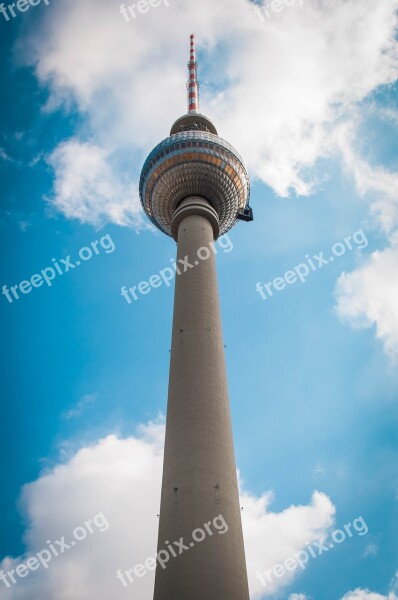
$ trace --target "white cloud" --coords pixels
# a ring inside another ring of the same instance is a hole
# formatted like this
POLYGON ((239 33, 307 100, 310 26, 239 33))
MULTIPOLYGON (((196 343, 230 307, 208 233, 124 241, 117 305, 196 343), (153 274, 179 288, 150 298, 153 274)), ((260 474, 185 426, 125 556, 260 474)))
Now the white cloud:
POLYGON ((394 592, 389 593, 387 596, 376 593, 370 592, 369 590, 357 589, 356 590, 345 595, 341 600, 397 600, 397 597, 394 592))
MULTIPOLYGON (((122 586, 116 579, 116 569, 131 567, 153 554, 158 524, 157 513, 159 509, 163 435, 152 425, 143 436, 121 439, 114 435, 107 436, 91 447, 83 448, 74 454, 66 464, 57 466, 24 488, 23 501, 28 523, 25 539, 28 554, 33 554, 47 547, 46 540, 57 541, 63 536, 69 540, 74 529, 96 514, 103 513, 109 524, 108 531, 91 535, 61 556, 54 558, 47 571, 41 569, 20 580, 8 591, 0 587, 0 598, 29 600, 33 597, 45 600, 79 600, 96 598, 106 600, 113 597, 125 597, 122 586)), ((152 581, 150 577, 137 582, 129 593, 141 598, 150 598, 152 581)), ((8 571, 27 557, 3 560, 1 568, 8 571)))
MULTIPOLYGON (((358 131, 364 118, 356 114, 349 123, 348 121, 337 126, 334 132, 334 137, 346 169, 353 178, 359 192, 362 196, 369 195, 372 213, 383 231, 389 236, 393 235, 395 230, 398 226, 398 201, 396 192, 398 188, 398 172, 392 172, 379 165, 372 165, 360 156, 360 147, 356 148, 358 136, 358 131)), ((394 116, 398 120, 398 114, 382 108, 380 116, 384 119, 387 114, 391 122, 394 116)))
POLYGON ((350 273, 343 273, 338 280, 336 291, 337 299, 337 311, 340 317, 348 322, 353 328, 369 328, 375 325, 377 338, 381 340, 387 353, 393 358, 398 357, 398 282, 397 278, 398 252, 398 245, 382 251, 375 251, 362 266, 350 273))
POLYGON ((377 556, 377 555, 379 552, 379 546, 373 542, 369 542, 365 548, 363 555, 365 558, 369 556, 377 556))
POLYGON ((298 594, 294 593, 289 596, 289 600, 307 600, 307 596, 304 594, 298 594))
POLYGON ((372 542, 369 542, 365 548, 365 550, 363 554, 364 557, 375 556, 378 554, 379 549, 378 545, 372 542))
POLYGON ((285 11, 275 18, 262 24, 262 31, 253 32, 247 47, 238 49, 228 69, 234 82, 233 88, 226 91, 225 117, 256 175, 273 187, 278 194, 287 195, 290 187, 300 194, 310 194, 314 181, 313 177, 304 175, 305 168, 314 165, 318 158, 330 155, 333 151, 333 130, 340 118, 351 119, 358 102, 369 95, 377 86, 395 80, 398 72, 396 66, 397 46, 393 34, 396 21, 394 10, 398 5, 396 1, 379 3, 350 1, 341 3, 325 0, 318 2, 308 1, 301 7, 285 11))
POLYGON ((83 222, 87 222, 98 226, 108 221, 121 225, 138 227, 141 222, 141 213, 136 186, 128 180, 124 181, 113 169, 110 153, 97 145, 88 143, 82 143, 74 138, 59 145, 49 157, 48 161, 55 173, 54 194, 49 202, 68 218, 75 218, 83 222))
POLYGON ((85 408, 95 402, 97 398, 97 394, 86 394, 81 398, 73 408, 62 413, 61 417, 65 419, 70 419, 81 415, 85 408))
MULTIPOLYGON (((398 73, 398 44, 395 38, 398 0, 348 0, 342 4, 329 0, 308 0, 261 22, 248 0, 203 0, 199 3, 187 3, 183 0, 173 0, 169 7, 161 5, 127 24, 119 12, 119 6, 103 0, 63 0, 44 14, 43 26, 23 37, 20 46, 27 62, 35 64, 38 78, 50 86, 51 94, 48 109, 63 103, 70 108, 75 102, 85 118, 86 129, 100 148, 127 148, 137 165, 130 167, 136 178, 145 154, 162 136, 166 136, 173 120, 185 111, 185 68, 189 31, 195 30, 200 48, 206 51, 206 68, 203 59, 200 74, 202 82, 202 109, 213 117, 222 135, 235 144, 248 163, 253 175, 271 186, 279 195, 286 196, 291 189, 300 194, 309 194, 318 180, 308 169, 321 157, 330 156, 336 149, 333 133, 337 120, 343 118, 349 123, 358 104, 379 86, 394 81, 398 73)), ((93 203, 78 205, 76 197, 71 215, 86 220, 97 218, 93 203)), ((126 207, 122 194, 122 210, 104 211, 108 219, 124 223, 126 207)), ((62 196, 58 206, 63 211, 62 196)), ((72 154, 64 158, 73 160, 72 154)))
POLYGON ((314 469, 314 473, 319 476, 321 476, 323 477, 326 473, 327 472, 325 467, 318 461, 317 462, 314 469))
POLYGON ((286 559, 292 557, 309 544, 324 537, 333 523, 335 511, 334 507, 330 500, 324 493, 314 492, 310 504, 305 506, 297 506, 293 505, 278 513, 270 512, 269 507, 273 498, 271 493, 266 494, 259 498, 250 494, 242 493, 241 502, 244 509, 242 513, 242 520, 244 528, 248 570, 251 581, 251 597, 257 598, 274 594, 281 588, 288 586, 297 574, 298 569, 286 573, 283 578, 271 577, 272 581, 263 577, 266 587, 256 575, 258 571, 263 572, 268 569, 272 569, 278 564, 283 564, 286 559))
POLYGON ((28 228, 32 226, 32 223, 28 220, 22 220, 17 222, 21 231, 25 232, 28 228))
POLYGON ((398 571, 396 571, 390 583, 390 586, 391 592, 398 592, 398 571))
POLYGON ((4 161, 12 161, 12 160, 8 155, 4 149, 0 147, 0 159, 4 161))
MULTIPOLYGON (((374 166, 362 158, 359 152, 354 150, 356 136, 361 120, 357 117, 349 124, 345 123, 336 128, 334 135, 347 169, 353 177, 361 195, 370 197, 371 212, 379 228, 385 233, 390 244, 385 250, 374 252, 361 266, 350 273, 342 273, 336 285, 337 311, 340 317, 355 328, 369 328, 375 326, 377 338, 383 342, 386 353, 391 357, 398 357, 398 284, 396 276, 398 261, 398 172, 387 171, 383 166, 374 166)), ((395 112, 383 109, 380 117, 393 122, 398 116, 395 112)))
MULTIPOLYGON (((109 524, 107 531, 96 531, 57 558, 53 558, 46 571, 42 568, 17 581, 8 591, 0 580, 0 600, 29 600, 33 597, 43 600, 82 600, 136 597, 145 600, 152 599, 153 573, 147 575, 126 589, 116 578, 116 569, 130 569, 155 553, 159 511, 164 425, 158 422, 141 427, 136 436, 123 439, 114 435, 108 436, 89 447, 82 448, 67 459, 66 463, 56 466, 25 487, 23 497, 27 526, 24 538, 27 550, 24 556, 3 559, 0 568, 7 572, 26 560, 28 556, 48 547, 47 540, 54 542, 64 536, 68 543, 75 528, 101 512, 109 524)), ((252 597, 259 597, 263 590, 255 576, 255 569, 276 562, 302 548, 306 542, 317 538, 324 533, 332 521, 334 507, 326 496, 316 491, 308 506, 292 506, 279 513, 269 511, 270 494, 258 498, 246 492, 242 496, 244 530, 251 591, 252 597)))

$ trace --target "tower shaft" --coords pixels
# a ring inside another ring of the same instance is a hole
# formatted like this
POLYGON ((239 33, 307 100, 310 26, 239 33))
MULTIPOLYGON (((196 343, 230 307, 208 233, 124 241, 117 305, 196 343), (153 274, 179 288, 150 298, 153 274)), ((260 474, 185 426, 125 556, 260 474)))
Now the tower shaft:
POLYGON ((183 201, 174 214, 173 225, 178 244, 178 256, 180 269, 186 260, 193 266, 176 278, 165 449, 159 528, 158 551, 183 538, 184 546, 189 547, 180 554, 178 548, 174 546, 177 556, 170 559, 164 567, 157 565, 154 600, 249 600, 248 588, 231 423, 218 293, 214 240, 218 234, 218 214, 202 198, 190 198, 183 201), (200 527, 206 534, 202 542, 194 541, 193 532, 200 527), (220 517, 214 526, 214 518, 220 517))

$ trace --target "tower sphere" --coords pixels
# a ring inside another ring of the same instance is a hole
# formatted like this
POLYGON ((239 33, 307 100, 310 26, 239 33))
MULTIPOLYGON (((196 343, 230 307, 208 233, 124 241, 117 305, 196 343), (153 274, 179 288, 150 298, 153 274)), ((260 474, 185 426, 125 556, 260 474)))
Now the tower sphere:
POLYGON ((216 212, 219 220, 219 234, 222 235, 232 228, 242 213, 248 206, 250 191, 249 177, 240 155, 230 144, 218 136, 216 128, 208 118, 198 112, 198 86, 196 78, 196 64, 194 51, 191 44, 191 61, 187 64, 190 71, 190 79, 188 83, 188 113, 175 122, 168 137, 158 144, 149 155, 144 164, 141 174, 139 190, 141 203, 145 212, 154 225, 169 236, 173 236, 172 223, 174 213, 184 199, 191 197, 200 197, 207 201, 216 212))

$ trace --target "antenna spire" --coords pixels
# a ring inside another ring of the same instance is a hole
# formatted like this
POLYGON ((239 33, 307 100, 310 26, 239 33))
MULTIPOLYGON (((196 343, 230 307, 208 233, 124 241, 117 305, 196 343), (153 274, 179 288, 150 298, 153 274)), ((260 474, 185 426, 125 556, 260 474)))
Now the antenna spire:
POLYGON ((197 79, 197 66, 195 48, 195 35, 191 33, 190 40, 190 60, 188 64, 189 76, 189 80, 187 85, 188 93, 188 112, 190 113, 199 111, 199 85, 197 79))

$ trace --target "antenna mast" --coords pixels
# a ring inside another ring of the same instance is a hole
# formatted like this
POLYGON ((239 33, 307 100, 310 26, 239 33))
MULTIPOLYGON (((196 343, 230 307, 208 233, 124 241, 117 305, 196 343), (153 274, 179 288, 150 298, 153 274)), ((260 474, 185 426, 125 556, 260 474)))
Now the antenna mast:
POLYGON ((190 113, 194 112, 195 113, 199 111, 199 85, 197 79, 197 66, 195 48, 195 38, 194 34, 191 34, 190 39, 190 60, 188 64, 189 76, 189 80, 187 84, 188 94, 188 112, 190 113))

